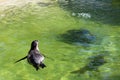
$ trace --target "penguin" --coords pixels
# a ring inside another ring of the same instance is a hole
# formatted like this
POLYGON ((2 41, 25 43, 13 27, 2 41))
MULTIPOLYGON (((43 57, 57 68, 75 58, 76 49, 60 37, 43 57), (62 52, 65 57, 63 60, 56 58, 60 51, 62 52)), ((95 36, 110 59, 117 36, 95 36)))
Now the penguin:
POLYGON ((34 40, 33 42, 32 40, 30 51, 29 49, 28 55, 23 58, 20 59, 15 62, 16 63, 27 58, 28 63, 32 65, 36 70, 37 72, 41 66, 41 68, 43 68, 47 66, 43 63, 44 57, 40 52, 38 46, 38 40, 34 40))

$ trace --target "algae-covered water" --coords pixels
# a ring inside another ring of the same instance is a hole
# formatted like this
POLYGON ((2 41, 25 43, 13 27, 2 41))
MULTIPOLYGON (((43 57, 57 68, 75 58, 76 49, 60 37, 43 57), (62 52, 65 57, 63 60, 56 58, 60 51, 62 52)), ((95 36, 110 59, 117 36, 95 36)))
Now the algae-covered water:
MULTIPOLYGON (((120 49, 119 51, 120 45, 120 26, 118 22, 120 21, 118 11, 119 13, 119 5, 115 6, 115 4, 112 5, 113 9, 112 8, 113 12, 109 12, 109 14, 112 14, 106 17, 102 17, 100 18, 100 16, 105 16, 105 13, 101 15, 101 13, 99 16, 99 11, 95 13, 81 12, 75 12, 74 9, 70 10, 68 10, 60 6, 55 0, 47 2, 29 3, 21 7, 13 6, 0 12, 0 80, 120 80, 120 49), (38 71, 37 71, 25 60, 15 64, 14 62, 19 59, 27 55, 30 48, 30 45, 33 40, 39 40, 39 48, 40 50, 46 57, 44 61, 47 67, 38 71), (62 37, 61 35, 66 33, 67 31, 72 30, 78 30, 81 29, 85 29, 90 31, 96 38, 96 39, 93 43, 87 44, 87 46, 81 43, 67 43, 62 40, 61 41, 62 37), (114 11, 115 8, 116 14, 114 11), (107 20, 108 22, 105 21, 107 20)), ((93 1, 97 1, 99 0, 95 0, 93 1)), ((98 1, 102 1, 104 0, 100 0, 98 1)), ((118 2, 113 2, 116 3, 118 2)))

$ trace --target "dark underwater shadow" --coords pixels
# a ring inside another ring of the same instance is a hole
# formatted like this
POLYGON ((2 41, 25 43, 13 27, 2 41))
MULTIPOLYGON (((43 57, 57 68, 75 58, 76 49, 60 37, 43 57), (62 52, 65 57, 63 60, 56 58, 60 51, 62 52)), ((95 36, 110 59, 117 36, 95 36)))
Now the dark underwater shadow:
POLYGON ((73 16, 77 18, 80 18, 92 20, 96 22, 100 22, 105 24, 116 25, 120 25, 120 14, 119 16, 120 10, 120 6, 118 7, 114 7, 112 3, 112 0, 58 0, 58 2, 60 5, 60 7, 66 10, 71 12, 71 16, 73 16))
POLYGON ((89 44, 91 44, 95 42, 96 40, 96 38, 89 30, 85 29, 77 29, 79 30, 74 29, 73 30, 69 30, 64 33, 59 35, 59 40, 66 43, 70 44, 79 45, 85 46, 89 46, 89 44))
POLYGON ((72 73, 76 73, 83 74, 87 71, 95 71, 99 72, 98 68, 106 63, 107 63, 104 58, 105 55, 103 54, 97 54, 99 55, 89 57, 90 59, 91 60, 87 63, 89 64, 87 64, 83 67, 77 70, 70 72, 72 73))

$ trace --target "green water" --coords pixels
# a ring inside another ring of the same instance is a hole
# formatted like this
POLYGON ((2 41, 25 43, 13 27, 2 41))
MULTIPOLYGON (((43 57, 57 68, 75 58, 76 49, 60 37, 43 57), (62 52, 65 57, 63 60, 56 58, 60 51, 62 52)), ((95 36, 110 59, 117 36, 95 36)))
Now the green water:
POLYGON ((120 31, 120 26, 118 25, 105 24, 100 22, 95 21, 86 19, 80 19, 72 17, 70 13, 67 11, 59 7, 57 3, 55 3, 48 6, 43 5, 45 6, 35 5, 29 4, 21 8, 17 7, 11 8, 3 12, 0 12, 1 13, 0 24, 0 52, 1 50, 0 57, 0 80, 120 80, 120 53, 120 49, 119 51, 120 45, 120 35, 119 37, 120 31), (66 31, 74 29, 81 29, 79 28, 83 28, 88 30, 93 34, 96 36, 96 41, 94 44, 90 44, 90 46, 85 46, 87 47, 77 44, 70 44, 60 41, 59 35, 64 34, 66 31), (44 63, 45 63, 47 67, 38 71, 35 70, 32 66, 28 64, 26 60, 20 62, 16 64, 14 64, 15 61, 25 56, 28 52, 30 48, 31 41, 35 40, 39 40, 39 48, 41 52, 47 56, 45 59, 44 63), (87 70, 83 73, 78 72, 85 66, 89 63, 89 59, 88 58, 99 54, 105 54, 104 58, 107 63, 104 64, 98 67, 98 71, 92 70, 87 70), (71 73, 75 71, 77 72, 73 73, 71 73))

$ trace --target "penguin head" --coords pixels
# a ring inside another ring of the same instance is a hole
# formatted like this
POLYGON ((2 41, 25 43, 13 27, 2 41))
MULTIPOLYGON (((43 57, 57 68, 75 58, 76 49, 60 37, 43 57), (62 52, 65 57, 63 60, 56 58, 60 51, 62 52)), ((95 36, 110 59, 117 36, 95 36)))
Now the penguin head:
POLYGON ((31 46, 31 50, 36 49, 38 49, 38 40, 34 40, 33 42, 32 40, 31 46))

